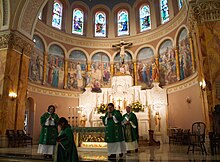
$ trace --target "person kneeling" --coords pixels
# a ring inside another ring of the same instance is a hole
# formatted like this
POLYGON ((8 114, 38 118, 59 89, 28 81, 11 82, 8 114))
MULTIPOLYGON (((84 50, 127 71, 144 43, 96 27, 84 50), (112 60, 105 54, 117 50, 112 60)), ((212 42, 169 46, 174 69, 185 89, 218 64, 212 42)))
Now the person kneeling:
POLYGON ((67 120, 63 117, 61 117, 58 122, 58 127, 60 130, 60 132, 57 138, 56 151, 55 150, 54 162, 78 162, 79 160, 77 151, 76 146, 74 140, 73 133, 67 120))

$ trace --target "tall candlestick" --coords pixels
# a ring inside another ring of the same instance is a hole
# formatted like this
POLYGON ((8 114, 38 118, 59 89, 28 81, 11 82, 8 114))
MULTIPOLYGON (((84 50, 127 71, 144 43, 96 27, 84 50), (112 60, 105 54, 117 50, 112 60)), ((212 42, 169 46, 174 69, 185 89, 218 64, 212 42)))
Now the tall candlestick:
POLYGON ((70 115, 70 106, 69 108, 69 117, 70 115))

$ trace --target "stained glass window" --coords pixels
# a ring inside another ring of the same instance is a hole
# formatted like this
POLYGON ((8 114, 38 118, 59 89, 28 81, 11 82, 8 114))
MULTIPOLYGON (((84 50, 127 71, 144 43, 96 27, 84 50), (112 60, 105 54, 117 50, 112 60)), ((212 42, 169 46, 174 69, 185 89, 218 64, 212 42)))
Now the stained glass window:
POLYGON ((128 12, 126 10, 122 10, 118 12, 117 16, 118 26, 117 28, 118 32, 118 36, 127 35, 129 34, 129 23, 128 12))
POLYGON ((83 35, 84 21, 84 12, 78 8, 77 8, 73 10, 73 16, 72 29, 72 33, 76 34, 83 35))
POLYGON ((150 14, 150 9, 149 5, 144 5, 142 6, 141 6, 139 10, 140 20, 140 30, 141 32, 145 31, 149 29, 151 29, 151 25, 150 14))
POLYGON ((180 10, 181 9, 183 5, 183 0, 178 0, 178 5, 180 10))
POLYGON ((63 7, 62 3, 58 0, 54 0, 53 10, 52 25, 52 26, 56 28, 61 29, 62 23, 62 13, 63 7))
POLYGON ((103 12, 97 12, 95 15, 95 36, 100 37, 106 37, 106 14, 103 12))
POLYGON ((168 4, 168 0, 160 0, 161 14, 161 18, 162 24, 163 24, 168 21, 169 21, 169 11, 168 4))

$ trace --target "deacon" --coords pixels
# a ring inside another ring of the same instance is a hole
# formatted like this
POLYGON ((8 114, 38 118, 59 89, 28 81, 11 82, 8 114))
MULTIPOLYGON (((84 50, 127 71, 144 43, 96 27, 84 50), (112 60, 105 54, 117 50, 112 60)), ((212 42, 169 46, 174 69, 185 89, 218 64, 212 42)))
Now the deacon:
POLYGON ((115 110, 114 108, 114 104, 113 103, 109 103, 108 106, 108 111, 102 119, 104 124, 106 128, 106 133, 105 131, 106 136, 106 140, 108 149, 108 158, 111 159, 115 159, 118 153, 121 158, 123 155, 123 153, 126 153, 126 148, 123 133, 123 129, 121 124, 122 120, 122 116, 119 110, 115 110))
POLYGON ((40 135, 40 139, 38 149, 38 153, 40 154, 44 154, 45 158, 52 158, 52 156, 54 152, 56 143, 56 139, 58 135, 58 127, 57 123, 59 119, 58 115, 55 112, 55 107, 54 105, 50 105, 48 108, 48 112, 44 113, 41 117, 40 122, 42 127, 40 135))
POLYGON ((127 113, 123 115, 123 119, 122 123, 124 126, 124 131, 126 147, 127 153, 131 153, 132 150, 135 150, 135 152, 138 152, 138 136, 139 138, 138 133, 138 123, 136 115, 132 112, 131 113, 131 109, 130 106, 126 106, 126 111, 127 113))

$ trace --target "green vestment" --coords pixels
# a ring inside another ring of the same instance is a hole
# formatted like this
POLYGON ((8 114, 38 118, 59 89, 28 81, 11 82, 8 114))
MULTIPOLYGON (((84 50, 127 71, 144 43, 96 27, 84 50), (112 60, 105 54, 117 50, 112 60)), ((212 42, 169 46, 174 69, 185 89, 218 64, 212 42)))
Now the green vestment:
POLYGON ((113 118, 114 117, 108 118, 108 116, 109 112, 108 112, 104 115, 106 116, 102 118, 104 124, 106 128, 105 131, 105 139, 107 143, 111 143, 124 141, 123 133, 123 129, 121 124, 122 120, 122 116, 120 112, 121 111, 115 110, 111 113, 113 114, 111 115, 115 117, 113 118), (114 118, 117 120, 117 122, 114 121, 114 118))
POLYGON ((79 161, 78 156, 76 145, 75 145, 73 133, 70 127, 68 127, 66 128, 60 132, 57 138, 60 142, 62 144, 57 143, 56 148, 54 159, 54 162, 77 162, 79 161))
POLYGON ((40 122, 42 127, 41 131, 40 136, 39 144, 50 145, 56 145, 56 140, 58 133, 57 123, 59 119, 58 115, 54 113, 52 114, 51 114, 52 119, 53 117, 53 122, 52 120, 48 122, 48 120, 47 120, 50 116, 49 112, 45 113, 41 116, 40 122), (56 125, 51 125, 50 123, 54 123, 56 125))
POLYGON ((128 113, 130 114, 126 113, 127 114, 123 115, 123 124, 126 121, 130 121, 130 124, 126 125, 128 124, 123 125, 125 126, 124 130, 125 138, 125 142, 132 142, 136 140, 138 140, 138 124, 136 115, 132 112, 128 113))

